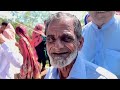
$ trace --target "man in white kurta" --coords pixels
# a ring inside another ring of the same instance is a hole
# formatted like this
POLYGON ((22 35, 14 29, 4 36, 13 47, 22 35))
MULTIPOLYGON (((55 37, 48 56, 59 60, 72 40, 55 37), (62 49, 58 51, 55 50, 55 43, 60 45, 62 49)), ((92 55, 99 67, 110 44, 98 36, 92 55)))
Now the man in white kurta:
POLYGON ((23 63, 23 58, 21 54, 19 53, 19 49, 18 49, 16 45, 15 47, 15 43, 16 42, 12 41, 5 39, 5 38, 1 33, 0 35, 0 78, 3 79, 14 79, 14 75, 18 73, 20 73, 20 68, 23 63))

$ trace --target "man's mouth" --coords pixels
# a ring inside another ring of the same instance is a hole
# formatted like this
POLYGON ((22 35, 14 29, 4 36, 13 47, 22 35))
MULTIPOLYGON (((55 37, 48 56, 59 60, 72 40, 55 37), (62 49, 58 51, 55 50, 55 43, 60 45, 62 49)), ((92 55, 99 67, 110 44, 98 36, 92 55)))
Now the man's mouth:
POLYGON ((69 54, 69 52, 61 52, 59 53, 52 53, 51 55, 54 57, 63 57, 63 58, 68 56, 69 54))

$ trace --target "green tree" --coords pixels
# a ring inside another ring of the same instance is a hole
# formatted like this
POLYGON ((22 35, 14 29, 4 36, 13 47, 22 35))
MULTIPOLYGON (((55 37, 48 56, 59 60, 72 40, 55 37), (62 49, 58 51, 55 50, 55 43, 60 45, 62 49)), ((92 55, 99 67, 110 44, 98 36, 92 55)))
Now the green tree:
POLYGON ((28 32, 30 36, 32 32, 32 31, 36 24, 40 23, 44 23, 44 20, 48 18, 50 14, 50 12, 48 11, 26 11, 22 12, 24 11, 20 12, 16 11, 11 11, 11 13, 15 18, 15 22, 20 23, 22 23, 27 26, 28 32))

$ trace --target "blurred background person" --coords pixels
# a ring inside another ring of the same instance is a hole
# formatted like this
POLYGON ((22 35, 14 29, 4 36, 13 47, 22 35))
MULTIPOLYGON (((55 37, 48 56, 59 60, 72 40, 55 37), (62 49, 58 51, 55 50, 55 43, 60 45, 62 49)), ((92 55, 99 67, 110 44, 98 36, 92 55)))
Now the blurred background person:
POLYGON ((41 78, 40 73, 40 68, 37 55, 34 47, 32 46, 30 37, 29 37, 26 29, 25 26, 21 25, 17 27, 16 28, 16 34, 20 37, 19 42, 18 40, 20 50, 22 55, 23 55, 24 61, 23 59, 23 63, 19 77, 21 79, 33 79, 31 78, 36 79, 37 79, 41 78))
POLYGON ((92 18, 92 22, 84 26, 83 29, 82 35, 84 38, 84 43, 82 48, 80 52, 81 53, 81 57, 102 67, 108 70, 113 73, 119 78, 120 78, 120 70, 119 72, 120 64, 120 44, 119 40, 120 36, 120 19, 118 19, 115 15, 115 11, 89 11, 89 15, 90 14, 92 18))
POLYGON ((15 30, 11 24, 9 23, 3 22, 1 27, 0 30, 2 30, 2 32, 0 34, 0 75, 1 79, 15 79, 16 74, 20 73, 20 69, 23 63, 23 59, 22 55, 21 55, 19 50, 17 46, 14 44, 16 43, 15 36, 15 30))
POLYGON ((4 36, 8 39, 16 41, 15 36, 15 30, 13 26, 12 27, 11 23, 9 23, 6 21, 5 21, 3 22, 2 23, 0 28, 0 32, 3 33, 4 36))
POLYGON ((37 24, 34 29, 32 35, 32 42, 36 50, 38 56, 38 60, 41 65, 42 62, 42 70, 41 71, 47 70, 45 68, 46 64, 46 60, 49 58, 47 58, 46 47, 46 37, 43 30, 45 29, 45 28, 43 24, 37 24))

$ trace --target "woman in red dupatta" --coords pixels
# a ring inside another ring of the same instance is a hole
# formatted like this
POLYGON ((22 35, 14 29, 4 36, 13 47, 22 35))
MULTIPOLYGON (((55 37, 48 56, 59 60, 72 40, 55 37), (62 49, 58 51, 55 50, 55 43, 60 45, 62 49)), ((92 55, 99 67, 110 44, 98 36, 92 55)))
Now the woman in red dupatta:
POLYGON ((22 79, 33 79, 31 78, 36 79, 41 78, 40 75, 40 66, 38 62, 38 58, 34 47, 32 46, 30 38, 27 33, 27 31, 25 27, 21 25, 17 27, 16 28, 16 34, 20 37, 19 42, 18 40, 20 50, 22 55, 23 55, 23 59, 24 58, 22 67, 20 71, 20 76, 18 76, 22 79))
POLYGON ((38 57, 38 61, 42 66, 42 67, 41 71, 45 71, 46 69, 45 68, 46 64, 46 60, 50 60, 47 58, 46 49, 46 37, 44 33, 45 28, 44 24, 37 24, 34 29, 32 35, 32 42, 36 50, 38 57))
POLYGON ((39 45, 43 40, 42 36, 46 37, 45 36, 45 35, 43 31, 45 28, 45 26, 41 24, 37 24, 34 29, 32 34, 32 38, 33 42, 32 40, 34 47, 35 47, 39 45))

